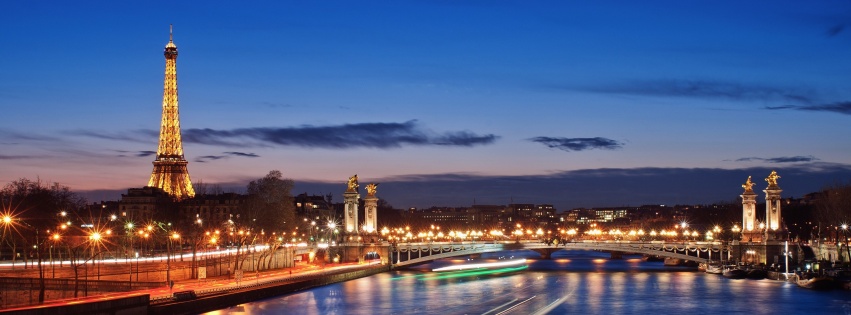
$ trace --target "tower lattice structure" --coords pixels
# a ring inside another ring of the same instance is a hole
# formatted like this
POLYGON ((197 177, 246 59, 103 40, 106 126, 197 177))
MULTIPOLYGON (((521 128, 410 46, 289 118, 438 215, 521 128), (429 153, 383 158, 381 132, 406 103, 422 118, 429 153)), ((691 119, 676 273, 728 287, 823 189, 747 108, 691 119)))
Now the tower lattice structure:
POLYGON ((173 34, 170 28, 169 41, 165 47, 164 52, 166 61, 162 110, 162 118, 159 142, 156 158, 153 162, 154 168, 148 186, 160 188, 172 196, 178 199, 193 197, 195 193, 191 183, 187 167, 188 162, 184 158, 179 120, 176 61, 178 53, 177 47, 173 42, 173 34))

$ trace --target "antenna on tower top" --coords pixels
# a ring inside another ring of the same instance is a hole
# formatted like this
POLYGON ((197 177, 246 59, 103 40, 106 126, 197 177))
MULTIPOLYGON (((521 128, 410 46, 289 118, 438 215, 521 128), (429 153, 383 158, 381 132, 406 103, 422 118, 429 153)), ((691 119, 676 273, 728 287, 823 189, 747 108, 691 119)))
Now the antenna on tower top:
POLYGON ((172 42, 173 42, 173 26, 174 25, 170 24, 170 37, 169 41, 172 42))

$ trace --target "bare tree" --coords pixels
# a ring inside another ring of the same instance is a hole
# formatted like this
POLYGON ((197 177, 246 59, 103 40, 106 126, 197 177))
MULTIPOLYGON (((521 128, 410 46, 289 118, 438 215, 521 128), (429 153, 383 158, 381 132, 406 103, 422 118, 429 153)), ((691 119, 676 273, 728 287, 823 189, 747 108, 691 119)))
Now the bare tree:
POLYGON ((196 194, 196 196, 203 196, 208 194, 208 184, 204 183, 203 180, 199 179, 195 181, 193 181, 194 190, 196 194))
POLYGON ((261 242, 269 246, 261 252, 255 266, 255 270, 260 270, 262 260, 270 259, 275 250, 279 248, 280 244, 274 236, 283 234, 295 227, 295 208, 291 193, 294 183, 291 179, 284 179, 282 173, 274 169, 261 179, 251 181, 248 185, 248 197, 241 215, 233 222, 238 225, 242 233, 234 235, 237 248, 237 258, 234 263, 234 270, 240 270, 244 261, 247 257, 248 251, 240 250, 244 246, 261 242))
MULTIPOLYGON (((43 183, 38 179, 34 181, 25 178, 21 178, 6 185, 0 192, 0 202, 4 216, 15 217, 14 233, 8 230, 9 226, 4 226, 3 236, 7 243, 11 237, 13 253, 13 263, 17 257, 16 252, 17 248, 16 235, 20 237, 24 245, 31 245, 22 248, 34 248, 34 256, 38 260, 39 276, 39 303, 43 302, 45 293, 44 272, 42 267, 41 254, 43 247, 41 243, 47 239, 45 235, 40 235, 40 231, 52 230, 59 211, 76 212, 85 206, 85 199, 79 196, 68 188, 57 183, 50 185, 43 183)), ((25 264, 29 256, 24 254, 25 264)))
POLYGON ((841 224, 851 224, 851 184, 835 184, 826 188, 820 195, 816 203, 815 217, 819 224, 819 235, 823 230, 829 234, 825 236, 831 236, 835 238, 839 238, 841 234, 848 232, 837 230, 841 224), (833 227, 832 231, 824 229, 833 227))

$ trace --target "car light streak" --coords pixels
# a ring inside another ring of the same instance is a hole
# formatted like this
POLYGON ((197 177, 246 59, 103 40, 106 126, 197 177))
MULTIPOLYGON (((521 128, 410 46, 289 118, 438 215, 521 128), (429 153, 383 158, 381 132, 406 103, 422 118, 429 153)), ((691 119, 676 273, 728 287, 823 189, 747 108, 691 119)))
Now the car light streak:
POLYGON ((505 267, 516 266, 521 265, 525 265, 527 260, 525 259, 520 259, 518 260, 500 261, 498 262, 486 263, 466 264, 449 266, 433 269, 432 271, 436 272, 447 271, 459 270, 476 269, 482 268, 505 267))

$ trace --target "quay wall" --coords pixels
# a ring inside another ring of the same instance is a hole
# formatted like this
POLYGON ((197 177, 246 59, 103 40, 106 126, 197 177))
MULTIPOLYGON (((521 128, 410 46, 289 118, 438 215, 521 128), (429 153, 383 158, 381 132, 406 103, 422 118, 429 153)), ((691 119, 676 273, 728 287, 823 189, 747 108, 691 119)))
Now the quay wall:
MULTIPOLYGON (((169 263, 162 261, 150 261, 131 259, 120 259, 116 262, 89 261, 84 264, 76 264, 76 276, 74 266, 66 261, 52 264, 48 261, 41 262, 45 280, 45 302, 49 303, 54 300, 98 295, 117 292, 126 292, 141 289, 147 289, 167 286, 167 278, 176 281, 198 279, 197 267, 205 267, 204 277, 213 277, 224 276, 232 272, 236 256, 223 254, 206 257, 193 261, 189 258, 175 258, 169 263)), ((25 266, 21 265, 0 269, 0 310, 28 305, 37 305, 40 285, 38 267, 31 264, 25 266)), ((263 259, 259 266, 259 270, 273 270, 293 267, 295 254, 293 249, 286 248, 277 250, 272 257, 263 259)), ((258 266, 259 255, 249 253, 241 256, 242 271, 253 273, 258 266)))
POLYGON ((37 307, 3 310, 3 314, 20 315, 53 315, 76 314, 99 315, 144 315, 148 314, 149 304, 149 294, 139 294, 133 296, 125 297, 107 298, 96 301, 88 301, 85 303, 72 303, 73 300, 66 303, 59 303, 37 307))
POLYGON ((294 282, 261 286, 217 294, 197 297, 192 299, 151 305, 148 309, 148 314, 192 314, 224 308, 240 304, 271 297, 295 292, 319 286, 346 281, 369 276, 391 270, 389 265, 379 265, 371 268, 316 277, 294 282))

